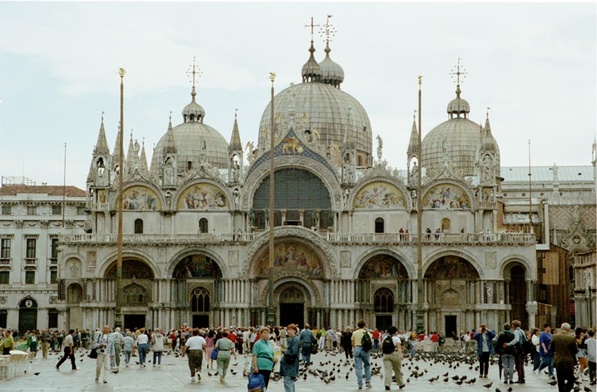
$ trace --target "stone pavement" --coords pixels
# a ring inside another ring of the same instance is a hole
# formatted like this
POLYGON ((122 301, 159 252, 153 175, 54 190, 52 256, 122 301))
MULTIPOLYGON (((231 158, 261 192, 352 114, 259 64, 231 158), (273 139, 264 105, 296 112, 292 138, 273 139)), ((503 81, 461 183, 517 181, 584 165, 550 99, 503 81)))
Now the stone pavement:
MULTIPOLYGON (((71 371, 70 361, 65 361, 58 373, 55 368, 59 355, 55 354, 46 359, 41 359, 41 352, 29 365, 29 369, 25 376, 8 380, 0 381, 0 392, 111 391, 234 391, 247 391, 247 379, 242 376, 244 365, 249 358, 239 354, 238 361, 231 359, 231 368, 236 374, 227 374, 226 384, 220 384, 218 376, 213 376, 214 370, 203 368, 201 382, 191 383, 190 375, 186 359, 169 355, 163 357, 161 367, 154 367, 150 362, 145 369, 133 364, 138 358, 134 357, 130 368, 121 367, 119 374, 109 374, 108 384, 95 384, 95 360, 87 358, 84 351, 78 351, 76 360, 80 370, 71 371)), ((490 373, 487 379, 478 379, 471 385, 465 383, 458 385, 451 379, 452 375, 467 376, 468 380, 477 377, 476 363, 470 365, 465 362, 451 363, 424 358, 412 362, 408 359, 403 360, 403 369, 404 379, 410 379, 403 391, 431 392, 444 391, 499 391, 506 392, 511 387, 513 391, 557 391, 557 387, 553 387, 548 384, 549 378, 545 375, 537 376, 532 373, 532 367, 526 366, 526 384, 505 385, 500 383, 497 364, 490 365, 490 373), (416 365, 423 376, 416 378, 412 375, 416 365), (449 373, 450 380, 445 383, 443 375, 449 373), (438 376, 438 380, 433 382, 428 381, 438 376), (487 388, 482 385, 493 384, 487 388)), ((330 370, 334 368, 339 377, 327 384, 308 372, 305 381, 302 377, 296 381, 296 392, 320 392, 322 388, 332 388, 334 392, 357 391, 356 378, 351 364, 343 363, 344 354, 334 355, 322 353, 312 356, 313 365, 312 369, 330 370)), ((372 391, 384 391, 383 379, 377 374, 372 377, 372 391)), ((270 381, 269 392, 283 392, 283 381, 270 381)), ((373 358, 372 367, 383 366, 382 358, 373 358)), ((589 386, 586 380, 581 389, 589 386)), ((392 390, 399 390, 394 382, 392 390)), ((591 391, 595 392, 595 386, 591 386, 591 391)), ((147 358, 152 359, 152 352, 147 358)))

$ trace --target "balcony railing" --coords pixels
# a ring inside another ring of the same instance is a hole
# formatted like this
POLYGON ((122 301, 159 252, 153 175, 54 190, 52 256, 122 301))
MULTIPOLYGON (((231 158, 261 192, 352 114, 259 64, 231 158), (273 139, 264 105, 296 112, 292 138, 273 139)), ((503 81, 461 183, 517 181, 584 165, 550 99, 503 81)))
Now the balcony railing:
MULTIPOLYGON (((238 233, 236 234, 180 234, 176 235, 164 234, 129 234, 123 235, 123 243, 128 244, 180 245, 199 244, 247 243, 255 239, 261 233, 238 233)), ((482 234, 466 233, 432 233, 423 235, 422 241, 426 246, 443 245, 516 245, 529 245, 537 243, 534 234, 522 233, 486 233, 482 234)), ((367 244, 388 245, 417 246, 417 234, 383 233, 350 234, 340 233, 328 233, 322 235, 329 243, 342 244, 369 245, 367 244)), ((99 245, 103 244, 110 245, 117 242, 117 234, 70 234, 61 236, 60 241, 69 244, 83 244, 87 243, 99 245)))
POLYGON ((0 266, 10 266, 11 259, 9 258, 0 258, 0 266))
MULTIPOLYGON (((252 233, 220 234, 212 234, 202 233, 200 234, 179 234, 175 235, 165 234, 127 234, 123 235, 123 243, 128 244, 153 244, 157 245, 178 244, 182 245, 191 244, 215 244, 240 242, 240 243, 252 241, 256 236, 252 233)), ((117 234, 72 234, 70 235, 62 235, 59 241, 69 244, 78 244, 91 243, 100 245, 103 244, 112 244, 117 242, 117 234)))
MULTIPOLYGON (((434 233, 428 234, 424 233, 421 241, 426 245, 452 245, 457 244, 470 245, 481 244, 485 245, 489 244, 510 245, 529 245, 537 243, 533 234, 523 233, 487 233, 483 234, 465 233, 434 233)), ((381 234, 357 234, 327 233, 327 241, 332 243, 351 244, 369 244, 414 246, 418 243, 416 234, 385 233, 381 234)))

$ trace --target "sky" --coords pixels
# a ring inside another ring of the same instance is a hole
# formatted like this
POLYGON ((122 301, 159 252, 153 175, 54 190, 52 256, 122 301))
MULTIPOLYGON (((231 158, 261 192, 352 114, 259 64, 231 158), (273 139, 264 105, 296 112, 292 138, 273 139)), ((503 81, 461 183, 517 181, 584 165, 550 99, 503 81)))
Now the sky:
MULTIPOLYGON (((455 96, 456 85, 451 75, 459 61, 467 75, 461 82, 462 96, 471 106, 470 120, 484 124, 487 114, 500 149, 502 166, 527 166, 530 158, 533 166, 590 165, 596 130, 597 6, 594 2, 563 3, 537 2, 373 2, 48 2, 0 1, 0 176, 24 176, 38 184, 73 185, 84 188, 102 116, 111 152, 115 145, 120 113, 120 67, 124 68, 124 114, 125 150, 132 131, 134 139, 145 143, 149 164, 152 150, 167 129, 171 111, 173 126, 182 122, 181 109, 190 102, 191 82, 187 73, 194 59, 202 74, 197 83, 197 102, 206 110, 205 122, 229 140, 236 112, 243 145, 257 139, 260 118, 270 99, 269 72, 276 72, 275 92, 301 81, 301 69, 309 54, 311 16, 317 26, 325 24, 327 16, 336 33, 331 38, 331 58, 343 67, 346 79, 340 88, 361 102, 370 117, 374 138, 382 136, 384 157, 393 168, 406 169, 406 154, 418 92, 418 75, 422 75, 422 137, 448 118, 445 107, 455 96)), ((314 36, 316 61, 323 61, 325 42, 316 26, 314 36)))

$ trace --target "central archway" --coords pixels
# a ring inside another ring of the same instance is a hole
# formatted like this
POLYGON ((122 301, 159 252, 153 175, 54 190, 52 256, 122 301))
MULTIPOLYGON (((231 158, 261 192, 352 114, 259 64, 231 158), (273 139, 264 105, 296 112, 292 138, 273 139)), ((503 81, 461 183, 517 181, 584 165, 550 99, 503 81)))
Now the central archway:
POLYGON ((281 286, 275 291, 279 293, 276 297, 278 299, 279 313, 279 325, 286 326, 293 323, 301 327, 304 325, 306 306, 310 301, 307 293, 304 287, 302 287, 295 283, 288 283, 281 286))

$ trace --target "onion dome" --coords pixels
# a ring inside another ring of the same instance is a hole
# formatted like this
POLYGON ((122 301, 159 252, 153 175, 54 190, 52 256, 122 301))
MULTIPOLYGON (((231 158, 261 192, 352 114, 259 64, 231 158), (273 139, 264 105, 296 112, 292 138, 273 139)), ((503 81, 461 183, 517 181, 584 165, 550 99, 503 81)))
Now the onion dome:
POLYGON ((191 121, 189 122, 197 121, 202 123, 205 116, 205 111, 202 106, 196 103, 195 99, 196 95, 195 86, 193 86, 191 96, 192 94, 192 102, 185 106, 182 112, 184 122, 191 121))
POLYGON ((311 41, 311 45, 309 49, 310 56, 307 62, 303 65, 301 75, 302 73, 302 78, 303 82, 310 82, 319 81, 321 74, 321 70, 320 66, 314 58, 314 54, 315 50, 313 41, 311 41))
POLYGON ((339 88, 341 83, 344 81, 344 72, 343 68, 332 60, 329 54, 331 50, 328 43, 325 48, 326 56, 324 60, 319 64, 321 71, 321 77, 320 82, 331 85, 334 87, 339 88))
POLYGON ((462 117, 467 118, 470 111, 470 106, 468 102, 460 97, 461 92, 459 84, 456 91, 457 97, 451 101, 449 103, 447 107, 447 112, 450 116, 450 118, 458 117, 462 117))

